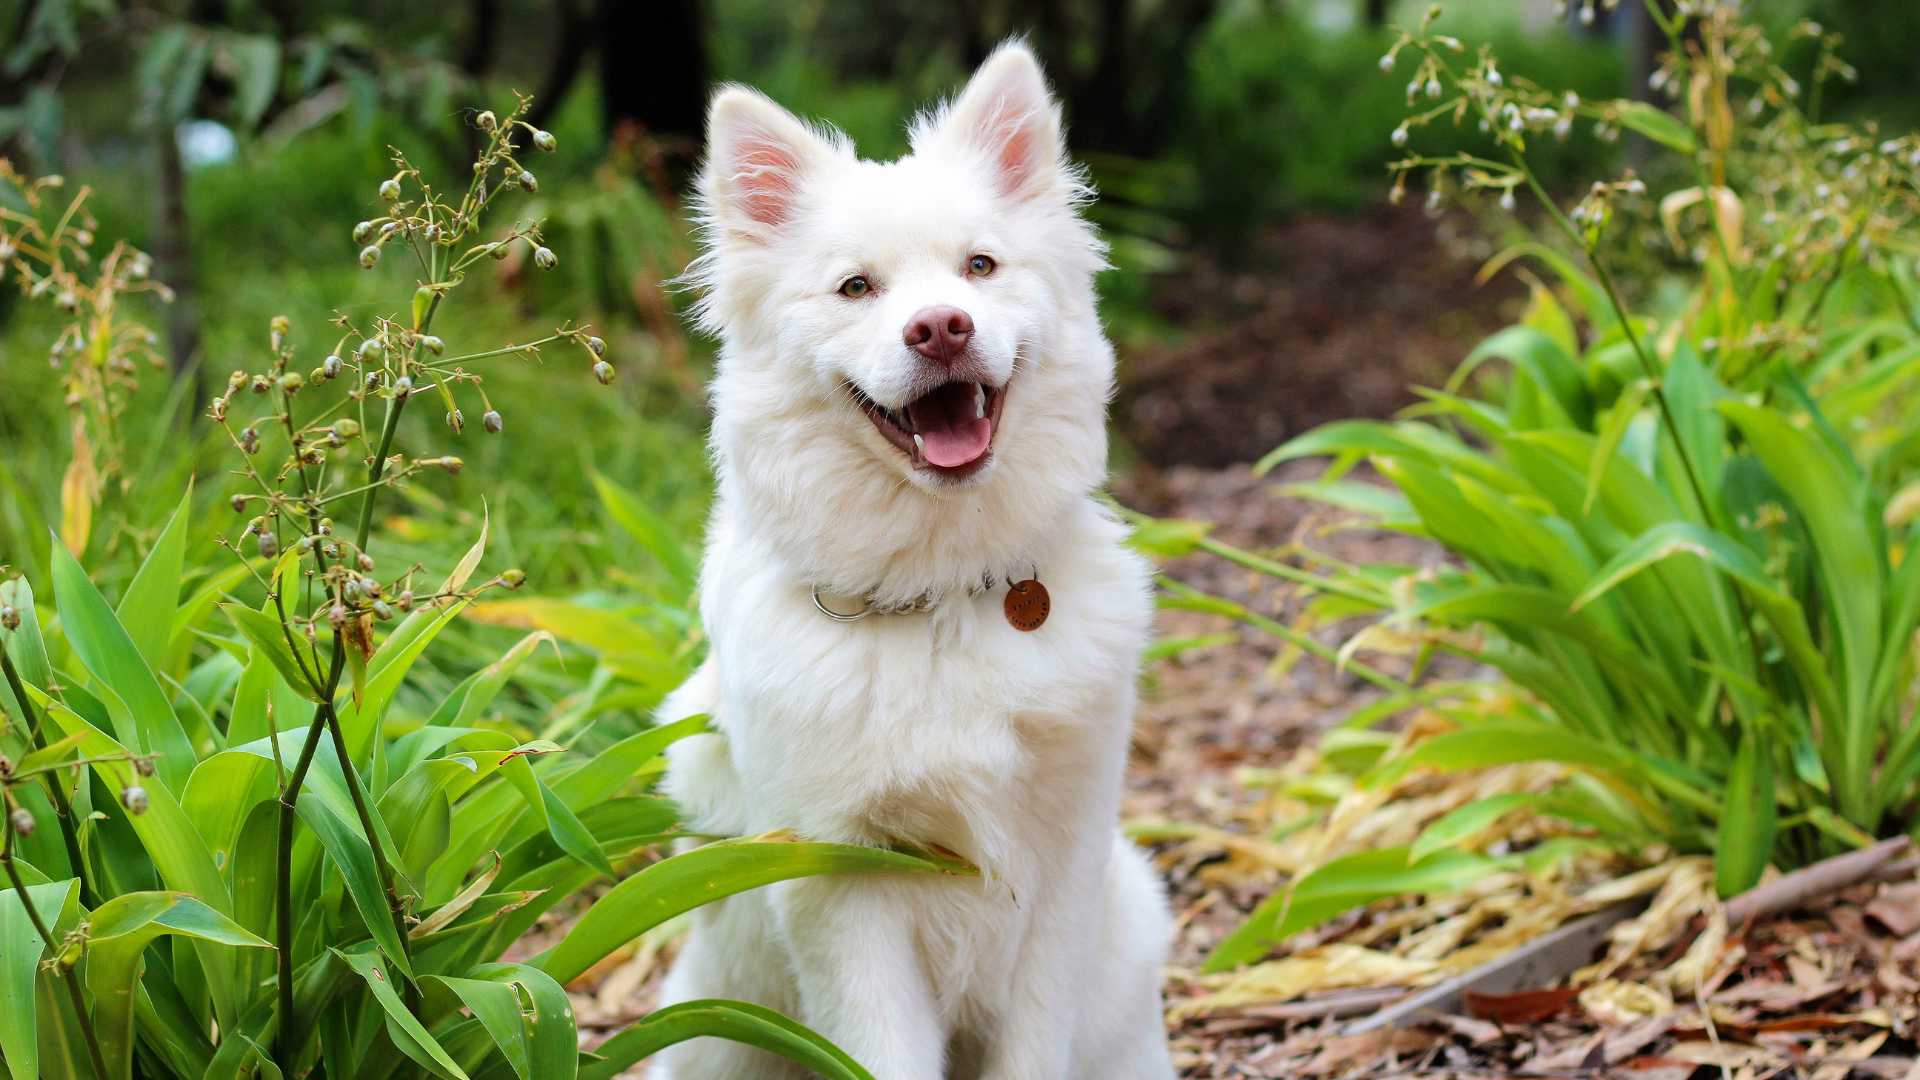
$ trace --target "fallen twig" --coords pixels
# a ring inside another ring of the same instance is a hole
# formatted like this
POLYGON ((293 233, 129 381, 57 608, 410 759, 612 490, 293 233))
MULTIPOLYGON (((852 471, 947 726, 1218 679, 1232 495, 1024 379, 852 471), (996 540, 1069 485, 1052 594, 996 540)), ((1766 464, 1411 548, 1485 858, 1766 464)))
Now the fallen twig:
POLYGON ((1861 882, 1874 875, 1889 863, 1906 855, 1912 847, 1912 839, 1902 836, 1872 846, 1824 860, 1761 884, 1727 901, 1724 910, 1729 924, 1736 927, 1767 916, 1791 909, 1811 899, 1861 882))

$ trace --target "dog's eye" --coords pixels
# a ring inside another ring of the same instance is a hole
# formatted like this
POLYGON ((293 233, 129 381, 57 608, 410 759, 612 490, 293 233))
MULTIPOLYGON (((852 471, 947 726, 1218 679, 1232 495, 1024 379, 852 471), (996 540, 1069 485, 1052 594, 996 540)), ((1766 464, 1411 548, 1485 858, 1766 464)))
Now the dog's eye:
POLYGON ((855 275, 842 283, 838 291, 840 295, 849 298, 859 298, 868 294, 871 288, 869 280, 863 276, 855 275))
POLYGON ((994 260, 985 254, 975 254, 968 260, 968 271, 971 275, 981 277, 990 275, 996 267, 994 260))

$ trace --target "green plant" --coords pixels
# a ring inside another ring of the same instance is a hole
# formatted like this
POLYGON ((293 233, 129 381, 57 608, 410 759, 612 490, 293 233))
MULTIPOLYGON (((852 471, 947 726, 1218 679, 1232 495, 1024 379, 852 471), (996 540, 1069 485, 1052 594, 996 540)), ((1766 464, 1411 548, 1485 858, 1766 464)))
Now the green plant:
MULTIPOLYGON (((1523 810, 1551 815, 1622 851, 1713 853, 1723 896, 1753 886, 1768 865, 1795 866, 1902 831, 1920 831, 1920 724, 1915 717, 1920 588, 1907 427, 1920 374, 1920 332, 1909 297, 1916 199, 1910 166, 1920 140, 1817 124, 1800 108, 1803 93, 1732 4, 1704 4, 1670 20, 1656 4, 1647 8, 1673 44, 1657 78, 1689 103, 1683 117, 1631 102, 1579 102, 1503 74, 1488 50, 1463 63, 1464 47, 1427 27, 1401 38, 1434 102, 1410 126, 1451 118, 1498 133, 1500 154, 1418 154, 1397 165, 1400 176, 1426 171, 1433 193, 1535 194, 1561 247, 1529 240, 1495 262, 1537 259, 1561 287, 1536 286, 1526 318, 1475 348, 1450 381, 1397 421, 1332 423, 1276 449, 1258 468, 1305 457, 1334 459, 1320 479, 1285 490, 1351 511, 1365 524, 1433 539, 1452 557, 1442 568, 1346 564, 1308 550, 1301 566, 1211 541, 1199 526, 1158 523, 1142 532, 1146 545, 1176 552, 1204 547, 1302 589, 1308 623, 1364 617, 1372 623, 1335 652, 1304 633, 1173 583, 1168 603, 1231 615, 1346 665, 1387 695, 1358 724, 1418 705, 1445 716, 1452 727, 1380 760, 1370 779, 1380 785, 1416 769, 1457 770, 1523 762, 1557 763, 1568 777, 1541 798, 1463 809, 1474 820, 1523 810), (1545 193, 1528 161, 1529 140, 1576 117, 1640 132, 1671 153, 1658 231, 1675 238, 1684 301, 1658 319, 1630 311, 1619 275, 1625 221, 1647 190, 1637 176, 1598 185, 1568 215, 1545 193), (1435 654, 1455 654, 1496 669, 1521 694, 1489 696, 1417 678, 1435 654), (1401 679, 1353 659, 1368 650, 1411 653, 1411 675, 1401 679), (1349 477, 1365 461, 1391 489, 1349 477), (1479 369, 1492 358, 1510 365, 1503 381, 1479 369)), ((1330 864, 1273 897, 1209 959, 1215 970, 1257 957, 1269 941, 1345 908, 1407 888, 1437 888, 1509 862, 1456 848, 1477 830, 1453 822, 1426 843, 1352 867, 1330 864), (1306 886, 1339 902, 1294 907, 1306 886)))
POLYGON ((438 335, 462 330, 442 315, 470 269, 519 246, 541 267, 556 263, 537 226, 523 222, 488 240, 481 221, 503 195, 538 185, 513 146, 526 103, 509 112, 475 117, 486 140, 462 195, 445 197, 396 151, 377 217, 354 227, 365 268, 398 256, 420 274, 399 314, 336 318, 338 333, 311 351, 296 343, 290 319, 275 318, 259 370, 234 372, 207 412, 231 443, 232 560, 200 572, 186 595, 194 496, 188 491, 113 604, 57 540, 45 562, 57 615, 47 612, 24 577, 0 582, 0 783, 6 813, 0 823, 0 1059, 13 1076, 301 1076, 610 1076, 668 1043, 709 1033, 756 1043, 836 1077, 866 1077, 858 1065, 793 1022, 739 1002, 693 1002, 649 1014, 594 1055, 581 1055, 563 986, 641 932, 693 907, 741 890, 811 873, 968 873, 967 866, 931 854, 809 843, 783 833, 740 839, 686 836, 671 805, 651 792, 667 745, 706 727, 699 716, 645 728, 604 707, 527 739, 487 720, 489 707, 551 634, 532 632, 441 693, 423 695, 415 677, 423 654, 486 589, 520 587, 526 575, 511 568, 480 581, 489 527, 443 578, 414 563, 377 575, 392 546, 378 531, 380 499, 403 485, 462 471, 463 458, 409 453, 398 435, 407 406, 430 399, 455 438, 467 428, 501 428, 476 365, 564 343, 602 383, 613 378, 603 342, 569 324, 538 340, 453 355, 438 335), (543 914, 598 894, 553 946, 520 963, 501 957, 543 914), (676 838, 713 841, 666 859, 654 855, 676 838))

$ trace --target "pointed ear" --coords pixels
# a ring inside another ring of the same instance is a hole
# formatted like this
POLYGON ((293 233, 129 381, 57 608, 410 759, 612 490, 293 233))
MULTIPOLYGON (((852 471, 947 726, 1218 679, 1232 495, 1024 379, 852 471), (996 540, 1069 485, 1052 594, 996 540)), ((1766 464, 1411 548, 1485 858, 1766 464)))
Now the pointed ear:
POLYGON ((792 114, 755 90, 727 85, 714 96, 707 115, 708 153, 699 187, 717 224, 727 228, 765 235, 785 223, 792 217, 796 198, 808 172, 833 151, 827 142, 792 114))
POLYGON ((1024 41, 1012 40, 1000 46, 979 68, 938 126, 938 139, 954 141, 984 155, 993 168, 1001 192, 1011 198, 1029 198, 1051 189, 1064 169, 1065 153, 1059 109, 1051 96, 1038 60, 1024 41))

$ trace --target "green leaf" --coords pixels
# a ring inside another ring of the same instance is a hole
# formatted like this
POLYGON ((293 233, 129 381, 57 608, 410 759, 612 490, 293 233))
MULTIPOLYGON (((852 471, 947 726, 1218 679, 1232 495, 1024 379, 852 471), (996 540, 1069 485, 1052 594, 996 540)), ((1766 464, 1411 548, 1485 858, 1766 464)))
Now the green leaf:
POLYGON ((1301 876, 1289 888, 1274 893, 1208 956, 1202 971, 1215 974, 1260 958, 1273 945, 1347 911, 1381 899, 1404 894, 1434 894, 1454 891, 1512 863, 1510 859, 1491 859, 1455 850, 1441 850, 1417 862, 1410 859, 1410 847, 1397 846, 1358 853, 1335 859, 1301 876))
POLYGON ((440 610, 424 609, 411 613, 380 646, 369 663, 364 692, 359 699, 339 708, 339 721, 343 738, 350 754, 358 761, 364 756, 388 707, 414 663, 432 641, 466 608, 468 601, 460 600, 440 610))
POLYGON ((377 953, 363 946, 349 951, 336 947, 330 950, 347 963, 367 984, 386 1015, 390 1031, 396 1034, 395 1042, 399 1049, 435 1075, 447 1080, 467 1080, 467 1075, 405 1006, 377 953))
POLYGON ((1450 377, 1445 388, 1450 393, 1457 392, 1474 370, 1487 359, 1506 359, 1529 378, 1540 391, 1548 395, 1558 413, 1552 426, 1561 427, 1569 424, 1584 429, 1590 425, 1592 407, 1580 373, 1573 361, 1549 335, 1531 326, 1516 325, 1497 332, 1474 348, 1450 377))
POLYGON ((611 517, 657 560, 677 587, 676 595, 684 596, 690 593, 696 581, 698 568, 695 558, 682 538, 682 531, 647 507, 634 495, 596 471, 592 475, 593 484, 603 506, 611 517))
POLYGON ((158 681, 121 624, 70 552, 56 540, 52 551, 52 578, 61 620, 76 655, 99 682, 121 742, 156 757, 157 776, 171 792, 182 793, 198 756, 158 681))
POLYGON ((1715 853, 1716 889, 1723 898, 1741 893, 1758 883, 1773 852, 1777 822, 1777 808, 1774 787, 1771 739, 1751 726, 1743 732, 1727 782, 1715 853))
POLYGON ((85 950, 87 983, 93 1002, 94 1025, 111 1075, 123 1078, 131 1076, 135 998, 141 971, 141 955, 154 939, 162 935, 178 935, 225 946, 267 948, 272 946, 189 894, 170 892, 141 892, 120 896, 106 902, 89 916, 85 950))
POLYGON ((566 988, 542 970, 515 963, 493 963, 472 969, 472 978, 507 988, 515 997, 515 1016, 525 1033, 528 1052, 528 1070, 519 1073, 523 1080, 572 1080, 580 1067, 580 1044, 574 1023, 574 1008, 566 996, 566 988))
POLYGON ((1417 743, 1406 752, 1391 759, 1365 781, 1370 787, 1391 781, 1418 767, 1450 771, 1527 762, 1546 761, 1585 767, 1626 780, 1644 777, 1644 767, 1630 754, 1610 744, 1565 729, 1538 724, 1495 722, 1442 733, 1417 743))
POLYGON ((272 663, 286 685, 307 699, 317 703, 321 700, 287 641, 285 628, 278 618, 233 600, 220 605, 234 625, 258 652, 272 663))
POLYGON ((503 768, 504 775, 522 794, 531 810, 565 853, 610 880, 617 880, 617 876, 608 860, 592 836, 574 813, 535 773, 524 756, 517 756, 503 768))
POLYGON ((129 750, 101 731, 64 703, 50 698, 35 686, 27 688, 53 725, 66 734, 80 736, 76 745, 84 756, 95 759, 88 766, 109 789, 116 792, 137 783, 145 786, 150 800, 146 812, 126 818, 168 888, 200 897, 219 910, 230 911, 230 902, 223 880, 202 837, 168 788, 147 783, 126 759, 129 750))
MULTIPOLYGON (((0 582, 0 603, 12 606, 20 616, 20 627, 10 631, 0 628, 0 641, 24 681, 31 686, 46 687, 52 680, 52 671, 37 615, 33 590, 25 577, 0 582)), ((0 693, 6 693, 4 682, 0 680, 0 693)))
MULTIPOLYGON (((40 1076, 35 995, 36 976, 45 947, 17 891, 10 888, 0 891, 0 1058, 4 1058, 13 1080, 36 1080, 40 1076)), ((27 900, 50 929, 75 892, 76 878, 61 882, 27 886, 27 900)))
POLYGON ((1614 104, 1613 114, 1619 124, 1671 149, 1690 156, 1695 152, 1697 144, 1692 130, 1681 120, 1667 112, 1644 102, 1623 101, 1614 104))
POLYGON ((226 34, 222 37, 223 50, 232 67, 236 91, 234 105, 240 128, 250 129, 257 125, 271 103, 277 88, 280 65, 280 46, 273 37, 265 35, 226 34))
POLYGON ((1207 537, 1212 527, 1211 522, 1173 519, 1147 519, 1135 525, 1127 540, 1128 545, 1140 552, 1158 559, 1173 559, 1189 554, 1207 537))
POLYGON ((517 992, 510 986, 495 982, 446 976, 427 976, 446 986, 483 1026, 494 1043, 520 1080, 531 1080, 530 1054, 525 1030, 521 1021, 517 992))
POLYGON ((1586 512, 1591 513, 1615 454, 1633 422, 1639 417, 1641 408, 1651 389, 1651 384, 1644 378, 1629 384, 1620 394, 1600 426, 1591 465, 1588 470, 1586 495, 1583 508, 1586 512))
POLYGON ((772 1010, 746 1002, 696 999, 659 1009, 612 1037, 598 1049, 599 1058, 580 1071, 580 1080, 612 1080, 633 1065, 674 1044, 701 1036, 721 1037, 772 1052, 804 1066, 828 1080, 873 1080, 872 1075, 845 1053, 808 1028, 772 1010))
POLYGON ((173 617, 184 567, 188 523, 193 489, 190 485, 121 599, 116 613, 139 653, 154 671, 166 670, 173 617))
POLYGON ((1510 792, 1491 796, 1462 805, 1428 825, 1415 840, 1410 850, 1410 860, 1416 862, 1440 850, 1459 846, 1491 827, 1512 812, 1537 805, 1541 801, 1538 795, 1525 792, 1510 792))
POLYGON ((373 940, 402 974, 412 978, 412 973, 379 878, 371 848, 356 823, 348 824, 329 802, 304 789, 296 802, 299 816, 315 834, 344 879, 350 896, 373 940))
POLYGON ((1840 458, 1824 440, 1776 410, 1730 399, 1719 403, 1720 411, 1738 426, 1772 478, 1788 493, 1812 538, 1814 559, 1838 634, 1844 715, 1826 717, 1838 727, 1840 756, 1847 774, 1834 777, 1843 813, 1857 821, 1869 819, 1872 796, 1870 774, 1875 763, 1872 741, 1877 722, 1868 710, 1874 674, 1880 658, 1883 609, 1887 579, 1884 536, 1853 463, 1840 458))
POLYGON ((775 882, 823 874, 912 873, 973 874, 978 872, 964 863, 934 855, 860 846, 802 841, 771 835, 716 842, 661 860, 615 886, 591 906, 561 941, 532 962, 564 984, 571 981, 608 954, 669 918, 718 899, 775 882))

